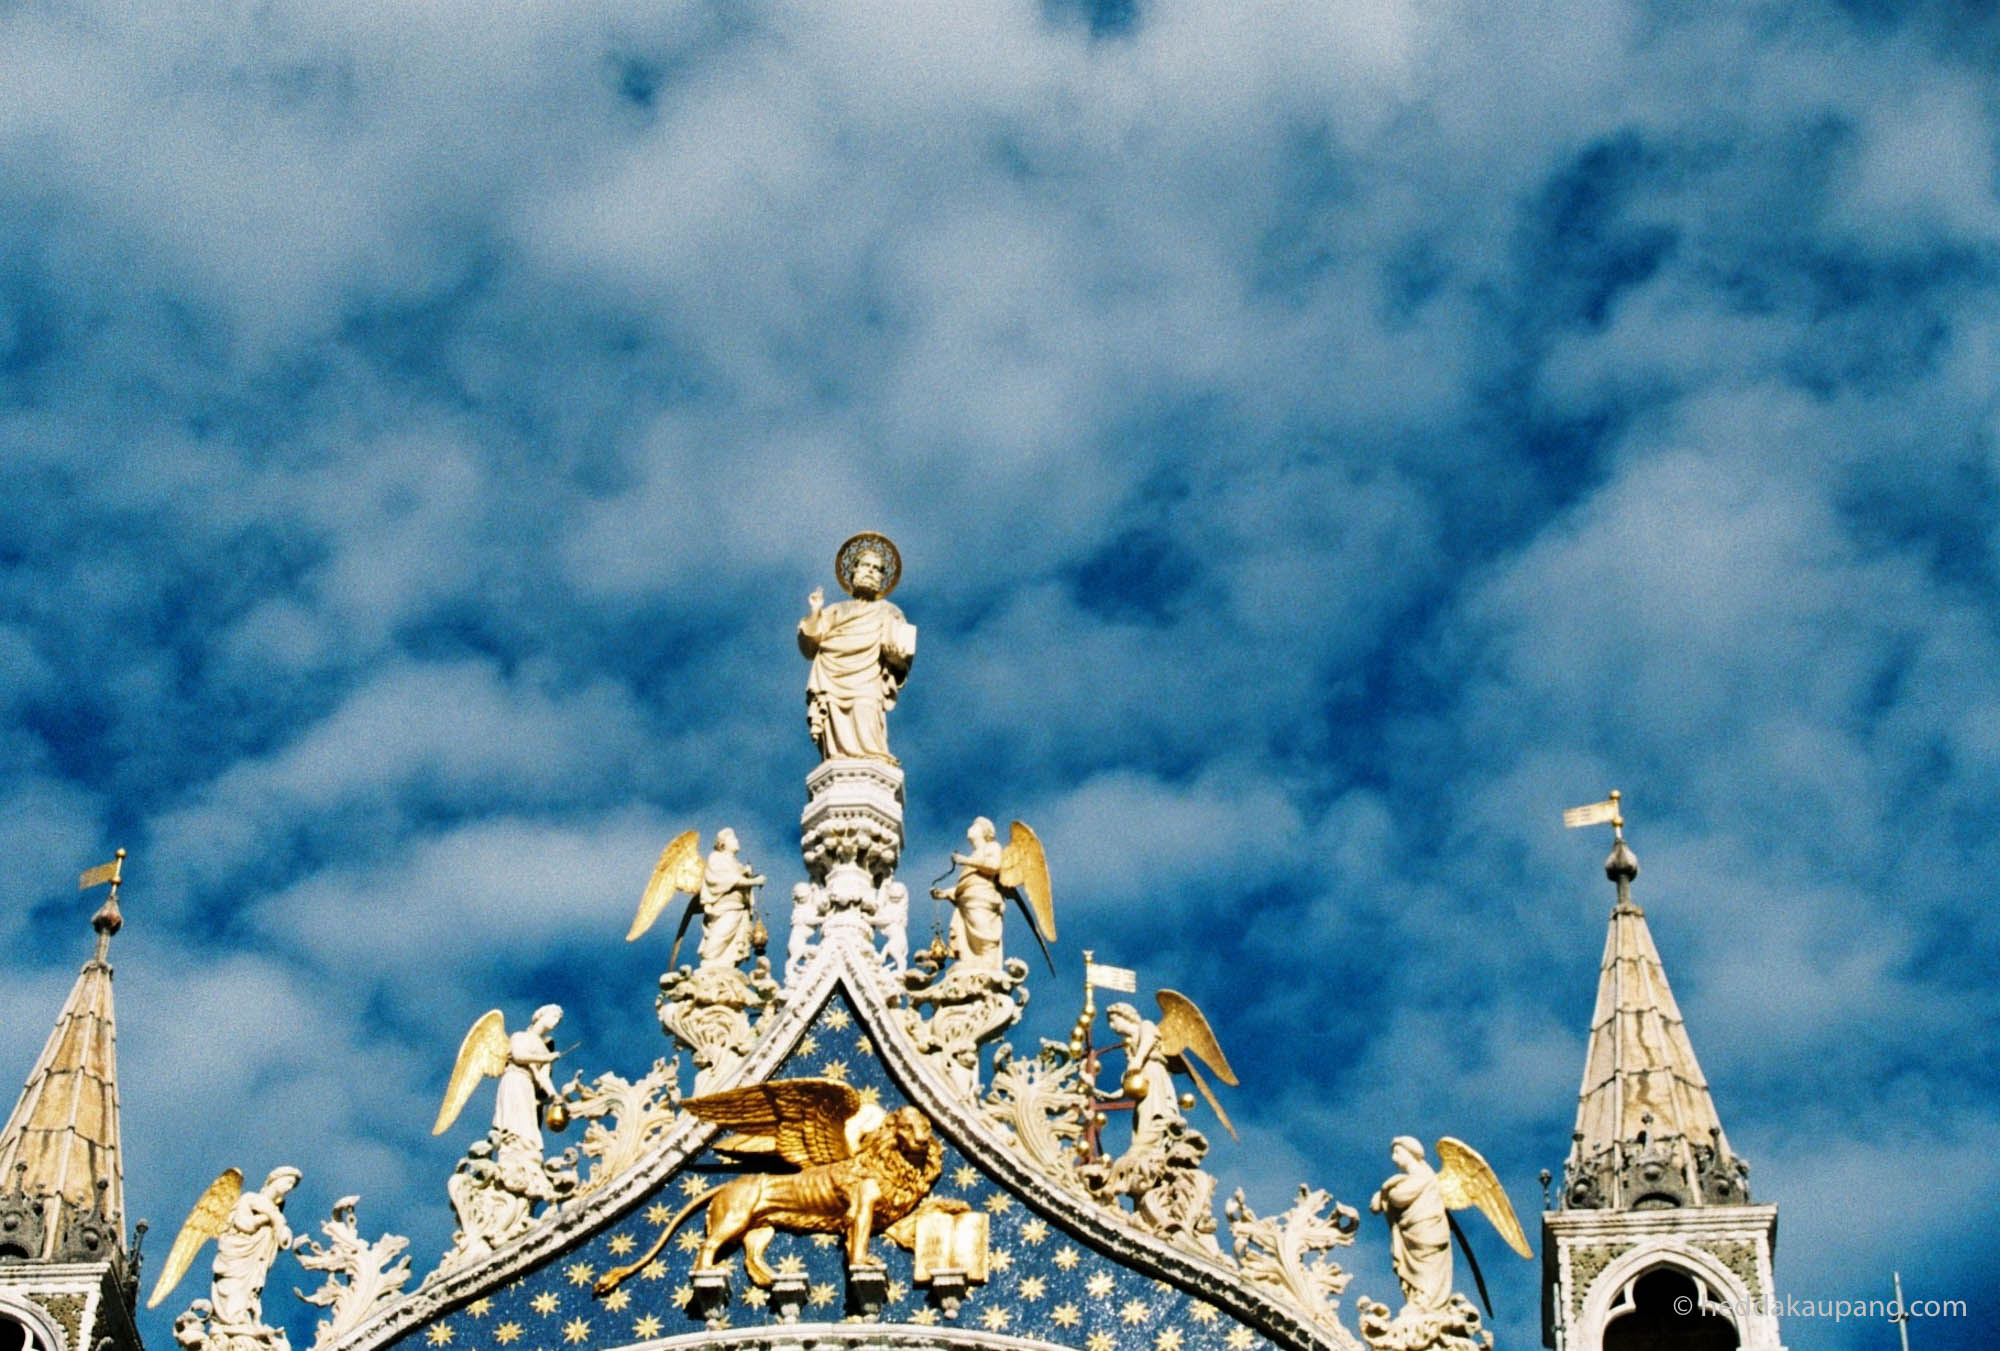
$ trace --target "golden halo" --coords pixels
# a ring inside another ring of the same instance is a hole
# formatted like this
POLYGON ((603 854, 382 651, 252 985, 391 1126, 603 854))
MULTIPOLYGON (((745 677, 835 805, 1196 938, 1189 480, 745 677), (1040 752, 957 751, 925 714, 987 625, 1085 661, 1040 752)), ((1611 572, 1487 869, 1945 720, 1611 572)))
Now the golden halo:
POLYGON ((861 532, 847 539, 837 551, 834 566, 840 587, 851 596, 855 595, 852 580, 855 564, 863 552, 876 552, 883 560, 883 583, 877 598, 886 598, 896 587, 900 580, 901 570, 900 554, 895 544, 887 536, 874 532, 861 532))

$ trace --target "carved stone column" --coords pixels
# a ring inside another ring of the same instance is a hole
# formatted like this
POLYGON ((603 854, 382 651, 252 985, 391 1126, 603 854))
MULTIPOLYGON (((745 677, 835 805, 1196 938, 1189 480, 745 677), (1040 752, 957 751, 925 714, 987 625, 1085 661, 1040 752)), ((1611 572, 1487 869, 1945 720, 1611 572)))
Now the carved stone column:
POLYGON ((827 759, 807 776, 808 800, 801 817, 801 849, 812 892, 807 908, 815 915, 821 941, 849 941, 873 946, 878 929, 886 934, 891 952, 906 945, 906 892, 892 879, 903 845, 903 772, 895 765, 868 759, 827 759))

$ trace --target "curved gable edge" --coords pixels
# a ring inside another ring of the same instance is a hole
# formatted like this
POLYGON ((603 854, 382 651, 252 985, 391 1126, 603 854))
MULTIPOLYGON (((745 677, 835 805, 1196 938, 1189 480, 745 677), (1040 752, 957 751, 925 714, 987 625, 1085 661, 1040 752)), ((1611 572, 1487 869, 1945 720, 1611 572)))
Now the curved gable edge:
MULTIPOLYGON (((1112 1261, 1203 1299, 1276 1342, 1295 1351, 1353 1351, 1357 1344, 1344 1327, 1325 1328, 1249 1284, 1233 1268, 1172 1247, 1119 1218, 1125 1213, 1099 1206, 1059 1186, 1025 1161, 984 1117, 977 1101, 962 1098, 937 1075, 908 1039, 883 990, 887 980, 872 947, 838 941, 823 942, 736 1069, 710 1092, 766 1080, 786 1061, 824 1007, 843 990, 868 1031, 890 1080, 970 1159, 1028 1204, 1070 1230, 1112 1261)), ((317 1351, 375 1351, 553 1259, 627 1216, 674 1179, 722 1128, 684 1113, 641 1161, 588 1194, 551 1207, 528 1233, 484 1261, 428 1283, 387 1305, 343 1338, 317 1351)), ((964 1331, 965 1345, 1031 1344, 964 1331)), ((673 1337, 658 1346, 702 1345, 701 1337, 673 1337)), ((747 1328, 733 1335, 746 1347, 760 1344, 747 1328)))

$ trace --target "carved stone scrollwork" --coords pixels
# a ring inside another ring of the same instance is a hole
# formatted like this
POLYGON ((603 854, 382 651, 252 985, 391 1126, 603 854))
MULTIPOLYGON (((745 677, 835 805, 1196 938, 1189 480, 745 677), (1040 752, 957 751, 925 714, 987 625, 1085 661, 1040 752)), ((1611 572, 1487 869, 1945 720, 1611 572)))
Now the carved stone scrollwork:
POLYGON ((1337 1297, 1347 1287, 1352 1275, 1319 1254, 1354 1243, 1360 1215, 1354 1208, 1333 1201, 1329 1193, 1301 1185, 1294 1206, 1279 1216, 1257 1217, 1240 1187, 1225 1205, 1234 1254, 1246 1280, 1291 1301, 1316 1321, 1336 1328, 1337 1297))
POLYGON ((321 1288, 309 1294, 294 1289, 303 1301, 329 1309, 329 1317, 316 1323, 315 1349, 335 1342, 400 1293, 411 1273, 410 1258, 402 1253, 409 1241, 402 1236, 386 1234, 371 1243, 360 1236, 354 1213, 359 1197, 347 1196, 334 1204, 331 1218, 320 1224, 327 1241, 323 1246, 309 1238, 299 1239, 294 1250, 302 1267, 326 1274, 321 1288))
POLYGON ((780 986, 771 976, 769 958, 759 957, 748 975, 733 967, 714 965, 691 968, 684 966, 661 976, 656 1006, 663 1028, 691 1051, 696 1068, 695 1093, 707 1092, 732 1071, 756 1040, 753 1012, 760 1014, 780 1001, 780 986))
POLYGON ((1442 1307, 1427 1309, 1407 1303, 1392 1319, 1387 1306, 1362 1296, 1355 1308, 1362 1339, 1371 1351, 1491 1351, 1494 1341, 1492 1334, 1483 1328, 1479 1313, 1462 1294, 1453 1293, 1442 1307))
POLYGON ((795 978, 804 968, 814 941, 843 941, 873 947, 879 934, 884 966, 898 972, 907 962, 907 887, 892 878, 903 842, 903 775, 894 764, 874 759, 828 759, 807 777, 808 801, 801 818, 801 855, 811 880, 793 892, 794 937, 788 952, 787 979, 795 978))
POLYGON ((482 1259, 534 1226, 540 1208, 572 1195, 579 1185, 574 1147, 547 1159, 518 1137, 496 1129, 472 1145, 447 1183, 447 1193, 459 1222, 451 1248, 430 1280, 482 1259))
POLYGON ((902 1013, 911 1039, 957 1090, 971 1097, 979 1092, 980 1049, 1018 1021, 1029 998, 1023 982, 1029 968, 1020 959, 1007 959, 999 969, 985 968, 962 960, 939 966, 943 959, 932 949, 916 956, 912 969, 903 974, 909 1004, 902 1013))
POLYGON ((634 1164, 671 1126, 679 1113, 679 1065, 676 1059, 662 1058, 655 1061, 649 1073, 632 1082, 614 1073, 602 1073, 586 1088, 578 1074, 563 1089, 570 1117, 588 1120, 581 1146, 583 1155, 591 1161, 589 1176, 577 1190, 588 1194, 634 1164))
POLYGON ((995 1051, 991 1088, 983 1102, 988 1118, 1006 1127, 1019 1150, 1047 1176, 1074 1191, 1087 1190, 1078 1172, 1078 1150, 1094 1102, 1083 1080, 1081 1064, 1059 1043, 1044 1041, 1041 1053, 1033 1058, 1016 1057, 1011 1046, 1003 1042, 995 1051))
POLYGON ((285 1331, 258 1324, 224 1326, 216 1323, 212 1303, 207 1299, 196 1299, 172 1324, 172 1334, 177 1344, 186 1351, 290 1351, 290 1344, 285 1331))
POLYGON ((1213 1258, 1222 1258, 1212 1204, 1217 1181, 1199 1166, 1209 1146, 1205 1136, 1178 1118, 1165 1122, 1157 1140, 1137 1143, 1115 1159, 1098 1159, 1080 1165, 1078 1172, 1090 1194, 1105 1206, 1120 1207, 1121 1196, 1133 1201, 1129 1218, 1145 1230, 1189 1251, 1213 1258))

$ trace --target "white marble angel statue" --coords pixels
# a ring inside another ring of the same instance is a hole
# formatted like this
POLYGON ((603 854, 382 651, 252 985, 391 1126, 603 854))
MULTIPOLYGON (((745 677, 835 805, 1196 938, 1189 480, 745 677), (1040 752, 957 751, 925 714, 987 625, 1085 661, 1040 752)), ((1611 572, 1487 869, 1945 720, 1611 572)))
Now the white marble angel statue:
POLYGON ((700 912, 704 927, 698 950, 701 967, 736 967, 752 953, 756 933, 755 891, 767 881, 740 857, 740 842, 732 829, 720 829, 705 862, 700 856, 696 831, 686 831, 669 843, 657 863, 626 939, 633 942, 650 928, 674 896, 685 892, 696 899, 682 912, 668 964, 676 964, 680 946, 694 914, 700 912))
POLYGON ((836 552, 835 571, 841 585, 853 599, 826 606, 823 589, 815 588, 808 598, 809 613, 798 625, 799 650, 812 662, 807 688, 808 727, 823 759, 862 758, 897 764, 887 745, 887 711, 895 705, 915 654, 916 630, 887 598, 900 580, 901 560, 895 544, 884 536, 870 532, 852 536, 836 552))
POLYGON ((1450 1211, 1475 1206, 1485 1214, 1509 1245, 1523 1258, 1532 1256, 1515 1213, 1493 1170, 1475 1149, 1449 1136, 1436 1142, 1440 1167, 1432 1169, 1420 1140, 1401 1135, 1391 1143, 1391 1158, 1398 1171, 1384 1182, 1371 1199, 1370 1210, 1383 1215, 1391 1228, 1391 1261, 1408 1304, 1422 1310, 1441 1310, 1451 1301, 1453 1277, 1450 1244, 1456 1233, 1484 1296, 1484 1280, 1450 1211))
POLYGON ((212 1237, 216 1244, 206 1330, 210 1338, 246 1337, 277 1347, 286 1345, 284 1334, 263 1324, 261 1295, 275 1256, 296 1241, 283 1215, 284 1200, 302 1177, 297 1168, 283 1166, 272 1169, 261 1189, 243 1190, 241 1170, 229 1167, 212 1182, 194 1206, 176 1238, 146 1306, 155 1308, 178 1283, 203 1245, 212 1237))
POLYGON ((948 888, 932 888, 933 898, 950 901, 954 908, 948 937, 953 958, 966 967, 998 971, 1003 967, 1004 899, 1012 899, 1021 910, 1053 971, 1046 944, 1056 938, 1050 879, 1045 855, 1033 830, 1018 820, 1011 824, 1009 844, 1000 846, 993 822, 984 816, 976 818, 967 831, 968 852, 951 854, 951 862, 959 870, 948 888))
POLYGON ((544 1102, 550 1104, 550 1125, 560 1130, 568 1115, 553 1082, 550 1067, 559 1056, 549 1036, 563 1015, 559 1005, 549 1004, 536 1009, 526 1027, 509 1035, 500 1009, 491 1010, 477 1019, 463 1039, 433 1131, 436 1136, 450 1128, 481 1081, 488 1076, 499 1078, 491 1129, 497 1134, 541 1155, 544 1145, 541 1131, 544 1102))
POLYGON ((1123 1042, 1127 1059, 1120 1090, 1134 1102, 1132 1151, 1156 1147, 1166 1138, 1168 1123, 1185 1121, 1173 1081, 1174 1072, 1187 1074, 1233 1138, 1236 1134, 1232 1121, 1192 1062, 1199 1058, 1226 1084, 1235 1086, 1238 1082, 1208 1023, 1192 1000, 1174 990, 1162 989, 1155 993, 1162 1014, 1158 1024, 1141 1016, 1132 1004, 1120 1002, 1106 1008, 1106 1021, 1123 1042))

